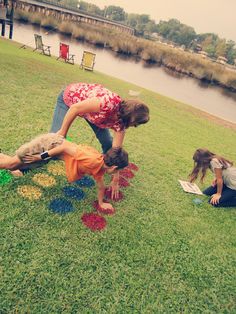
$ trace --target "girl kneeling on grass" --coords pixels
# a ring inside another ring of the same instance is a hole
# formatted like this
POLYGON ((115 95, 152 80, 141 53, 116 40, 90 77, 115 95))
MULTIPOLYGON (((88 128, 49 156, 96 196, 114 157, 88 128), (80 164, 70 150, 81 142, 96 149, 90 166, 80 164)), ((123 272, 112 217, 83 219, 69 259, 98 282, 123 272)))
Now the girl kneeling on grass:
POLYGON ((67 178, 69 182, 73 182, 79 180, 86 174, 93 176, 97 184, 98 190, 98 200, 99 206, 103 209, 113 209, 112 205, 103 201, 105 189, 104 178, 104 173, 112 174, 128 165, 128 155, 126 151, 121 148, 112 148, 104 155, 100 153, 95 149, 89 146, 83 145, 78 145, 65 140, 63 136, 53 133, 51 133, 42 135, 23 145, 17 150, 15 156, 9 156, 4 154, 0 154, 0 169, 8 169, 14 172, 27 168, 31 168, 28 164, 44 164, 47 159, 54 157, 64 160, 65 164, 67 178))
POLYGON ((202 183, 208 168, 214 173, 215 177, 210 187, 203 191, 204 194, 211 196, 210 203, 215 206, 226 207, 236 207, 236 168, 234 167, 232 162, 228 160, 221 156, 215 154, 206 149, 199 148, 195 152, 193 156, 194 163, 194 167, 190 175, 190 183, 196 180, 201 170, 201 179, 202 183))

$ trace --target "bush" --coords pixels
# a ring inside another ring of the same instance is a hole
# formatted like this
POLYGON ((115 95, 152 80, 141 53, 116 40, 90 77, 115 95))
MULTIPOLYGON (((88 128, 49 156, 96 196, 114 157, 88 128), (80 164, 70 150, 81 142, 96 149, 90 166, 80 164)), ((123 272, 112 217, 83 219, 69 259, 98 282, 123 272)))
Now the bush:
POLYGON ((31 14, 25 11, 18 9, 16 9, 15 13, 15 17, 14 15, 15 19, 16 19, 22 22, 28 22, 31 14))
POLYGON ((86 32, 82 29, 78 27, 76 27, 73 29, 72 36, 73 37, 77 39, 82 41, 85 40, 85 34, 86 32))
POLYGON ((62 33, 68 35, 72 35, 75 27, 72 23, 66 22, 64 21, 58 25, 58 30, 62 33))
POLYGON ((40 14, 38 13, 34 13, 29 16, 29 21, 33 24, 37 25, 41 25, 41 18, 42 18, 40 14))
POLYGON ((43 18, 41 22, 41 26, 48 29, 57 29, 59 24, 59 21, 52 17, 48 16, 48 17, 43 18))

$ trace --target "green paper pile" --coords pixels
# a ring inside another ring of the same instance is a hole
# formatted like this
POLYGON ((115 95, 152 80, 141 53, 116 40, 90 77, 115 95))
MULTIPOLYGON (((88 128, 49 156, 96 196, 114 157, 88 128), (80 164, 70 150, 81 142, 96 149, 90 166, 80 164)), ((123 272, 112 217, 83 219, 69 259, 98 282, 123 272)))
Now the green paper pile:
POLYGON ((10 182, 12 178, 11 174, 6 170, 0 170, 0 185, 2 185, 6 184, 10 182))
POLYGON ((66 136, 66 140, 70 142, 72 142, 72 138, 68 136, 66 136))

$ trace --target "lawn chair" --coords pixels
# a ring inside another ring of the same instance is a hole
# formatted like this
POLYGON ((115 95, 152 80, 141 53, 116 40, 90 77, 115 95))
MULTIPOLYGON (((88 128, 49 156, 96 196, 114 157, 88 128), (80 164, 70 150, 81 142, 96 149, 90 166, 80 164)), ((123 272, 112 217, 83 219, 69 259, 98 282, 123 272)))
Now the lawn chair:
POLYGON ((83 55, 80 67, 87 70, 91 70, 92 71, 94 67, 96 54, 92 53, 88 51, 84 51, 83 54, 83 55))
POLYGON ((63 58, 65 62, 72 64, 74 64, 74 56, 76 55, 70 54, 69 53, 69 45, 62 43, 60 43, 59 56, 57 59, 57 60, 61 58, 62 60, 63 58))
POLYGON ((37 50, 41 51, 42 54, 49 56, 51 56, 50 49, 51 46, 44 45, 42 41, 42 36, 37 34, 34 34, 35 39, 35 43, 36 47, 33 51, 37 50))

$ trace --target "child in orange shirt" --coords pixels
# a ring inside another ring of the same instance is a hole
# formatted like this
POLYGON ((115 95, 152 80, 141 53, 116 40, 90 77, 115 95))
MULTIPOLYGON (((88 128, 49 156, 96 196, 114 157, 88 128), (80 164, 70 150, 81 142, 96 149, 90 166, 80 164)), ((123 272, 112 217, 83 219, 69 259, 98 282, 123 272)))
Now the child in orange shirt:
POLYGON ((108 203, 103 202, 105 188, 104 179, 104 173, 112 174, 128 165, 128 155, 126 151, 121 148, 112 148, 104 155, 103 155, 93 148, 85 145, 78 145, 68 141, 58 134, 54 133, 50 133, 39 136, 30 142, 23 145, 17 150, 15 156, 9 156, 4 154, 0 154, 0 169, 6 169, 10 170, 15 174, 20 174, 20 170, 31 167, 29 164, 43 164, 48 159, 55 157, 64 160, 65 164, 67 178, 69 182, 73 182, 81 178, 86 174, 93 176, 97 184, 98 190, 98 202, 100 207, 104 209, 112 209, 112 205, 108 203))

